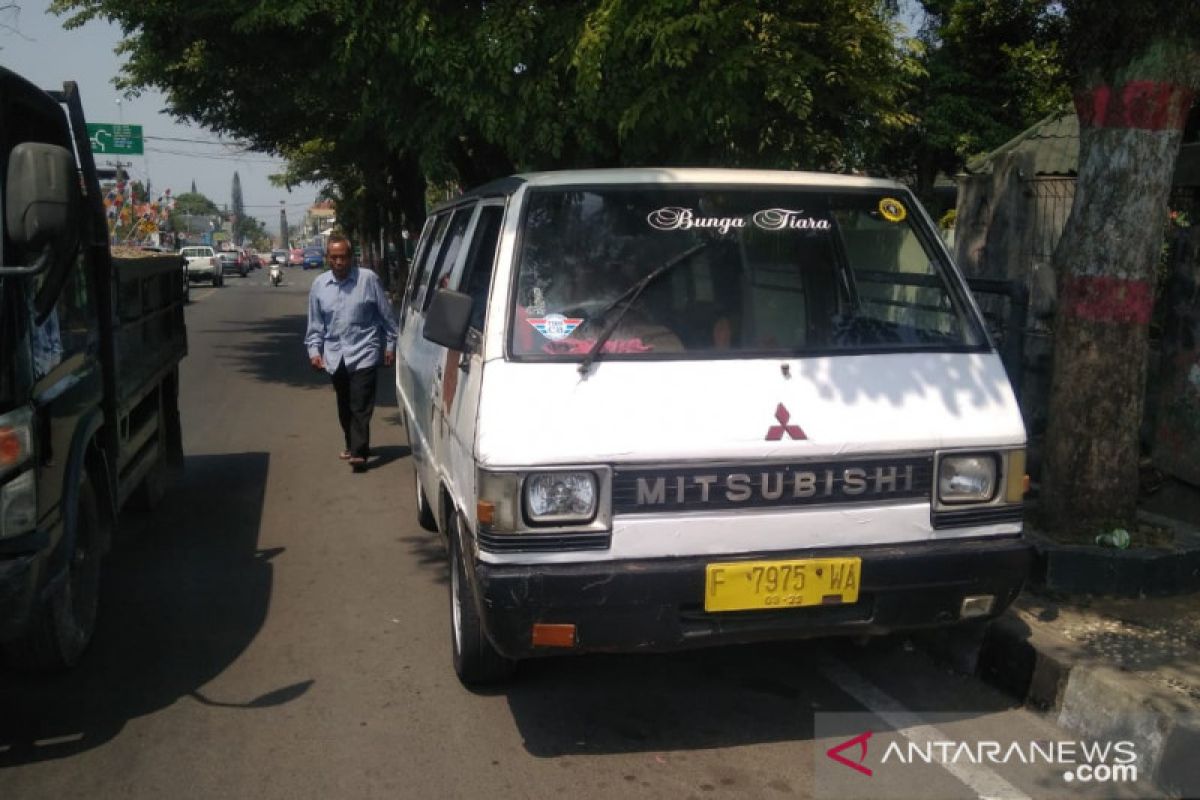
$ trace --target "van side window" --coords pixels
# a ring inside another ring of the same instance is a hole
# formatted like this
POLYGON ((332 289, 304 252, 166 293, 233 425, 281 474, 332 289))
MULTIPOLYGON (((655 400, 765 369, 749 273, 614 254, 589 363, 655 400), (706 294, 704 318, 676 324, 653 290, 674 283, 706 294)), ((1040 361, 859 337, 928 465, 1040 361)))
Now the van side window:
POLYGON ((425 311, 428 307, 435 291, 449 274, 456 260, 472 215, 475 209, 473 205, 456 210, 438 248, 437 258, 425 289, 425 294, 421 304, 421 310, 425 311))
POLYGON ((482 208, 471 242, 465 267, 465 274, 460 290, 472 297, 473 302, 470 326, 482 332, 490 283, 504 210, 503 206, 490 205, 482 208))
POLYGON ((427 235, 426 240, 412 267, 412 286, 409 296, 411 308, 424 307, 424 287, 428 285, 430 278, 430 274, 434 260, 432 254, 436 252, 438 243, 444 235, 450 214, 443 214, 431 223, 432 227, 427 229, 427 235))

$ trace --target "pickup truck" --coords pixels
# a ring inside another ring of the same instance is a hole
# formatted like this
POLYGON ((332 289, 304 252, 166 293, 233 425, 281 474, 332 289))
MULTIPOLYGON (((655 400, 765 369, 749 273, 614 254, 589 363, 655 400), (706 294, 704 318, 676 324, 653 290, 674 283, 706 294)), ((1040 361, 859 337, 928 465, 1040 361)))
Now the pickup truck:
POLYGON ((73 81, 58 91, 43 91, 8 69, 0 68, 0 192, 4 205, 0 251, 0 650, 12 665, 36 671, 62 670, 78 663, 96 630, 102 561, 127 500, 151 507, 163 494, 167 468, 182 465, 182 437, 178 409, 179 363, 187 351, 183 306, 184 280, 177 254, 114 258, 79 94, 73 81))
POLYGON ((214 287, 223 286, 223 270, 212 247, 208 246, 188 246, 181 249, 179 254, 187 259, 187 270, 190 280, 209 279, 214 287))

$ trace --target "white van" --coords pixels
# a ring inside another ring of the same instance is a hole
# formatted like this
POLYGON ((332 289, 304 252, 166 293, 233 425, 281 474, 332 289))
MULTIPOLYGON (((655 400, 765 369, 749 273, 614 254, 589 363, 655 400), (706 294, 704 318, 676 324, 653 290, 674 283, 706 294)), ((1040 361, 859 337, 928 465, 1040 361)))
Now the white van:
POLYGON ((662 650, 722 643, 841 634, 865 635, 986 620, 1006 608, 1021 589, 1031 558, 1022 537, 1025 429, 1005 371, 966 287, 922 208, 904 186, 890 181, 808 173, 682 169, 621 169, 522 175, 491 183, 435 210, 424 226, 402 303, 396 381, 412 448, 420 522, 445 536, 450 555, 454 664, 464 683, 504 679, 518 659, 562 652, 662 650))

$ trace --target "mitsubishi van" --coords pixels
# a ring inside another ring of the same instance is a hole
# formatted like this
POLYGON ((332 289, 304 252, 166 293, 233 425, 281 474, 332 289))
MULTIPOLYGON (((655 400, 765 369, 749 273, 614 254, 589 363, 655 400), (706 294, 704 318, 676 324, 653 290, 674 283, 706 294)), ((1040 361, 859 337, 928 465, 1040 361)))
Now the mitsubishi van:
POLYGON ((1003 366, 967 287, 919 203, 903 185, 891 181, 814 173, 694 169, 615 169, 518 175, 482 186, 432 211, 421 234, 401 303, 396 384, 412 451, 418 521, 444 538, 450 561, 450 626, 454 668, 467 685, 505 679, 520 659, 560 653, 667 650, 718 644, 833 635, 871 636, 924 628, 978 625, 1004 611, 1020 590, 1031 560, 1022 533, 1026 433, 1003 366))

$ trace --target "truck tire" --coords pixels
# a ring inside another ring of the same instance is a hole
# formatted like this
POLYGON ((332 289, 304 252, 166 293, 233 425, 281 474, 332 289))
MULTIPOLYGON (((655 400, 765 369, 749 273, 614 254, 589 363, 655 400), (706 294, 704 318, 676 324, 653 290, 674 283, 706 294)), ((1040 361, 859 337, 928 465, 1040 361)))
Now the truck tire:
POLYGON ((432 532, 438 532, 436 518, 425 493, 421 485, 415 461, 413 465, 414 470, 415 500, 418 522, 423 529, 432 532))
POLYGON ((458 514, 452 513, 448 522, 450 543, 450 597, 452 654, 454 669, 461 682, 468 687, 486 686, 505 682, 515 673, 517 661, 501 656, 484 633, 471 583, 466 575, 466 568, 460 547, 458 514))
POLYGON ((5 654, 12 665, 33 672, 63 671, 76 665, 86 650, 95 631, 99 598, 101 523, 96 497, 90 481, 85 474, 79 489, 74 549, 68 556, 67 576, 53 592, 35 611, 26 635, 5 646, 5 654))

